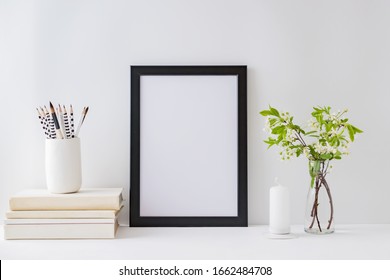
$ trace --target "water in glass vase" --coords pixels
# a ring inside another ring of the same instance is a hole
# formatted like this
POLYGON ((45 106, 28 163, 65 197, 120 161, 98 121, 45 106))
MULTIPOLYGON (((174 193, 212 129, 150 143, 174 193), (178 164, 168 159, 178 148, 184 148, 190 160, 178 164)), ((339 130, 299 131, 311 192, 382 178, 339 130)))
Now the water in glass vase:
POLYGON ((334 220, 333 216, 334 212, 333 201, 330 189, 325 177, 329 166, 329 161, 310 161, 309 166, 310 174, 312 179, 307 198, 304 229, 307 233, 320 234, 334 233, 334 220))

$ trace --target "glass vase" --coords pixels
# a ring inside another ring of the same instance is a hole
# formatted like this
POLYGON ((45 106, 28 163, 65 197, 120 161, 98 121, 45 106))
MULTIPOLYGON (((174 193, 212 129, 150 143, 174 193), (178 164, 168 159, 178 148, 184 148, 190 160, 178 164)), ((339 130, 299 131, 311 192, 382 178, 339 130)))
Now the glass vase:
POLYGON ((327 171, 329 165, 329 161, 309 161, 309 168, 311 179, 311 183, 307 197, 305 219, 304 229, 307 233, 320 234, 328 234, 334 232, 334 220, 333 216, 334 212, 333 201, 330 188, 326 180, 327 171))

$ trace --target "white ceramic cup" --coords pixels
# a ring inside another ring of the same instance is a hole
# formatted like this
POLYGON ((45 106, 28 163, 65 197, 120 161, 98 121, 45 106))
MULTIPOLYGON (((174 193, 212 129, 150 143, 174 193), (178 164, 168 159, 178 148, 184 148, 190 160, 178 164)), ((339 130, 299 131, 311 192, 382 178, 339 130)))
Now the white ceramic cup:
POLYGON ((45 158, 46 182, 49 192, 54 193, 73 193, 78 191, 81 187, 82 180, 81 163, 80 139, 76 137, 77 138, 65 139, 46 139, 45 146, 45 158))

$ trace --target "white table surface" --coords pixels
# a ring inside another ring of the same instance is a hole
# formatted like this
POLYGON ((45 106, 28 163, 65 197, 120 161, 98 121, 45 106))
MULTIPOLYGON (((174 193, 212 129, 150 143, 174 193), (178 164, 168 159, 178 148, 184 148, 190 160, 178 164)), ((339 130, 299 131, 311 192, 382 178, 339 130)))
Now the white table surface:
POLYGON ((284 260, 288 259, 307 260, 345 259, 356 260, 377 260, 381 259, 390 260, 390 224, 381 225, 336 225, 335 233, 321 236, 304 233, 302 226, 292 226, 293 239, 270 239, 268 232, 268 226, 255 226, 232 228, 205 227, 201 228, 131 228, 124 226, 119 228, 116 239, 98 240, 4 240, 2 227, 0 235, 0 259, 4 260, 37 259, 59 259, 80 260, 85 259, 96 260, 100 259, 115 260, 150 260, 154 259, 165 260, 187 260, 191 259, 204 260, 234 260, 255 259, 284 260))

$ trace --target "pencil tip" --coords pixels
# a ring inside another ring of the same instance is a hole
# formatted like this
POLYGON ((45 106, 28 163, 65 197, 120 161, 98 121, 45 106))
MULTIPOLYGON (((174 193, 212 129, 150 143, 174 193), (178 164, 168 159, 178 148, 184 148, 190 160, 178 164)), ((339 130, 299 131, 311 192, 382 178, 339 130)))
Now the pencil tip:
POLYGON ((50 112, 53 113, 55 112, 54 107, 51 102, 49 102, 50 106, 50 112))

